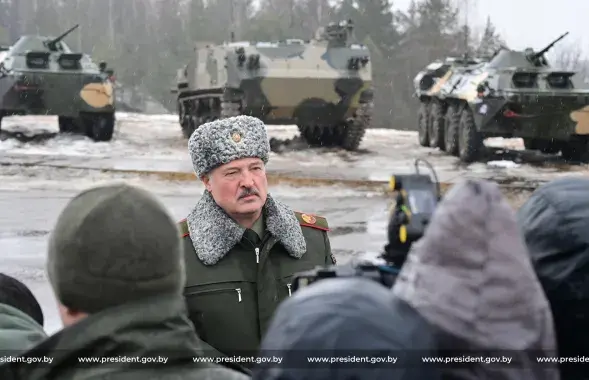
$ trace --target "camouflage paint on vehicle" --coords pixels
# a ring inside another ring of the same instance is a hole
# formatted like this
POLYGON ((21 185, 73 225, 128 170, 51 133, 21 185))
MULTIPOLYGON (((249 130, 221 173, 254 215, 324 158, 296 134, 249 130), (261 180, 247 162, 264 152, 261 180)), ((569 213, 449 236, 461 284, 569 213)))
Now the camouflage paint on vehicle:
POLYGON ((1 116, 20 115, 55 115, 59 117, 60 132, 80 132, 98 141, 110 140, 113 134, 115 119, 115 97, 112 79, 112 70, 107 70, 105 64, 96 65, 87 54, 74 52, 62 39, 78 27, 77 25, 57 38, 45 36, 26 35, 19 38, 14 44, 0 52, 0 108, 1 116))
POLYGON ((316 40, 308 41, 294 39, 277 42, 234 42, 221 45, 211 45, 196 49, 196 56, 185 68, 177 72, 177 88, 180 119, 187 137, 201 123, 217 118, 244 114, 257 117, 269 124, 297 124, 303 135, 310 142, 325 145, 339 145, 349 149, 356 149, 360 143, 365 129, 369 125, 372 106, 372 70, 369 50, 366 46, 352 42, 352 25, 347 22, 328 26, 318 31, 316 40))
POLYGON ((468 59, 451 57, 447 57, 442 60, 437 60, 431 63, 416 75, 413 82, 416 92, 416 96, 420 98, 425 97, 437 96, 443 87, 452 77, 465 71, 470 67, 486 61, 480 58, 468 59))
MULTIPOLYGON (((421 102, 418 115, 418 121, 419 143, 423 146, 439 147, 446 150, 446 145, 452 145, 451 143, 446 144, 443 132, 445 120, 446 108, 451 108, 450 105, 444 106, 444 102, 431 102, 435 99, 444 99, 444 94, 442 91, 447 83, 455 78, 460 78, 474 67, 481 64, 485 59, 478 58, 470 59, 466 58, 446 57, 446 58, 432 62, 416 75, 413 82, 415 90, 415 95, 421 102)), ((456 149, 451 146, 449 151, 454 152, 456 149)))
POLYGON ((442 148, 451 154, 459 156, 465 162, 476 160, 483 146, 483 140, 488 137, 522 137, 528 149, 537 149, 547 153, 561 153, 567 159, 575 161, 589 159, 589 86, 579 72, 556 69, 550 66, 544 55, 552 46, 566 35, 566 33, 541 51, 535 52, 531 49, 517 51, 502 47, 489 59, 480 59, 458 67, 445 62, 432 64, 416 76, 414 83, 421 105, 419 119, 420 145, 442 148))

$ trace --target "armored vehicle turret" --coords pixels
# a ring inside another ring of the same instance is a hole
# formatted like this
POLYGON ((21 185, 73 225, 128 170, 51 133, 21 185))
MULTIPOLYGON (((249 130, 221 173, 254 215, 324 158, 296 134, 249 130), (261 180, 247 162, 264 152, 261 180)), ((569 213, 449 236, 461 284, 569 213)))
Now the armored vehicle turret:
POLYGON ((198 126, 211 120, 239 115, 248 115, 257 117, 270 125, 296 124, 305 140, 311 145, 338 146, 351 150, 358 148, 372 117, 372 72, 369 48, 353 41, 353 24, 349 22, 328 25, 319 29, 314 40, 306 41, 295 39, 273 42, 233 42, 220 45, 210 45, 195 49, 195 56, 177 76, 177 95, 180 123, 185 137, 189 137, 198 126))
POLYGON ((56 38, 47 36, 27 35, 21 37, 10 47, 0 52, 0 117, 14 115, 58 115, 60 132, 69 132, 82 133, 96 141, 108 141, 112 138, 115 122, 115 106, 113 88, 113 71, 107 68, 106 62, 95 64, 88 55, 74 51, 62 40, 79 26, 77 25, 56 38))
POLYGON ((586 160, 589 154, 589 88, 580 73, 551 67, 545 56, 546 52, 569 33, 565 33, 539 52, 530 49, 519 51, 501 47, 491 58, 458 62, 437 62, 419 73, 414 82, 416 94, 421 103, 418 116, 419 143, 423 146, 437 147, 459 157, 463 162, 471 162, 477 159, 483 147, 483 139, 490 137, 522 137, 527 149, 540 150, 545 153, 561 153, 564 158, 571 161, 586 160))

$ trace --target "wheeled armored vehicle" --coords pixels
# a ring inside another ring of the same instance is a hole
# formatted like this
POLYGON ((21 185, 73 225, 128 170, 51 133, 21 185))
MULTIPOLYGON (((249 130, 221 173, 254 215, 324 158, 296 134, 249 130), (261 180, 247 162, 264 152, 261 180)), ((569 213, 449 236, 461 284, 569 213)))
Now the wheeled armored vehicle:
POLYGON ((518 51, 502 47, 492 57, 485 59, 454 61, 445 60, 432 63, 415 77, 414 84, 417 96, 421 104, 418 115, 419 143, 423 146, 436 147, 458 157, 464 162, 476 161, 482 149, 484 139, 491 137, 518 137, 523 139, 527 149, 539 150, 545 153, 561 153, 564 159, 573 161, 586 160, 589 152, 589 87, 578 72, 550 67, 544 54, 569 33, 565 33, 539 52, 529 49, 518 51))
POLYGON ((187 139, 199 125, 212 120, 240 115, 254 116, 271 125, 297 124, 302 136, 310 145, 337 146, 350 150, 357 149, 370 122, 373 108, 372 73, 370 53, 367 47, 353 41, 353 25, 351 21, 328 25, 318 29, 315 40, 305 41, 296 39, 274 42, 235 42, 196 48, 194 58, 182 69, 177 72, 177 95, 179 119, 184 135, 187 139))
POLYGON ((19 38, 12 46, 3 48, 0 52, 0 117, 15 115, 57 115, 60 132, 83 133, 95 141, 109 141, 113 135, 115 123, 115 105, 113 85, 113 70, 107 68, 106 63, 102 62, 97 66, 88 55, 74 51, 62 40, 79 26, 77 25, 56 38, 44 36, 26 35, 19 38))

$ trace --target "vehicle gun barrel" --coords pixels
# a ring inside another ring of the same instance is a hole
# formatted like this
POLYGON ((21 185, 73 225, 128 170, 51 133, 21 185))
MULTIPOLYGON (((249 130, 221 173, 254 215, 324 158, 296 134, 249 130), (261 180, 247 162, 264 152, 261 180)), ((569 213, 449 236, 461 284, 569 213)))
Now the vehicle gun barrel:
POLYGON ((543 49, 540 51, 534 54, 533 58, 536 59, 540 58, 541 57, 547 52, 557 43, 569 34, 569 32, 566 32, 560 36, 543 49))
POLYGON ((77 24, 59 36, 52 40, 47 42, 47 46, 51 49, 49 50, 54 50, 57 43, 64 39, 64 38, 79 27, 79 24, 77 24))

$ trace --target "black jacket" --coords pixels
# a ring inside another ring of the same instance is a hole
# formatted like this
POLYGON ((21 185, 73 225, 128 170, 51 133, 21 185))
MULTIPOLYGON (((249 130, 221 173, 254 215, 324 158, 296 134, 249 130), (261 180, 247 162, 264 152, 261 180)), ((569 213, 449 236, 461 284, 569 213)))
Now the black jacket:
MULTIPOLYGON (((580 177, 571 177, 556 180, 538 189, 518 211, 518 221, 530 253, 535 270, 550 303, 555 324, 559 356, 589 356, 589 341, 586 337, 589 332, 589 179, 580 177)), ((587 363, 560 365, 562 380, 578 380, 589 379, 589 373, 586 369, 587 363)))

